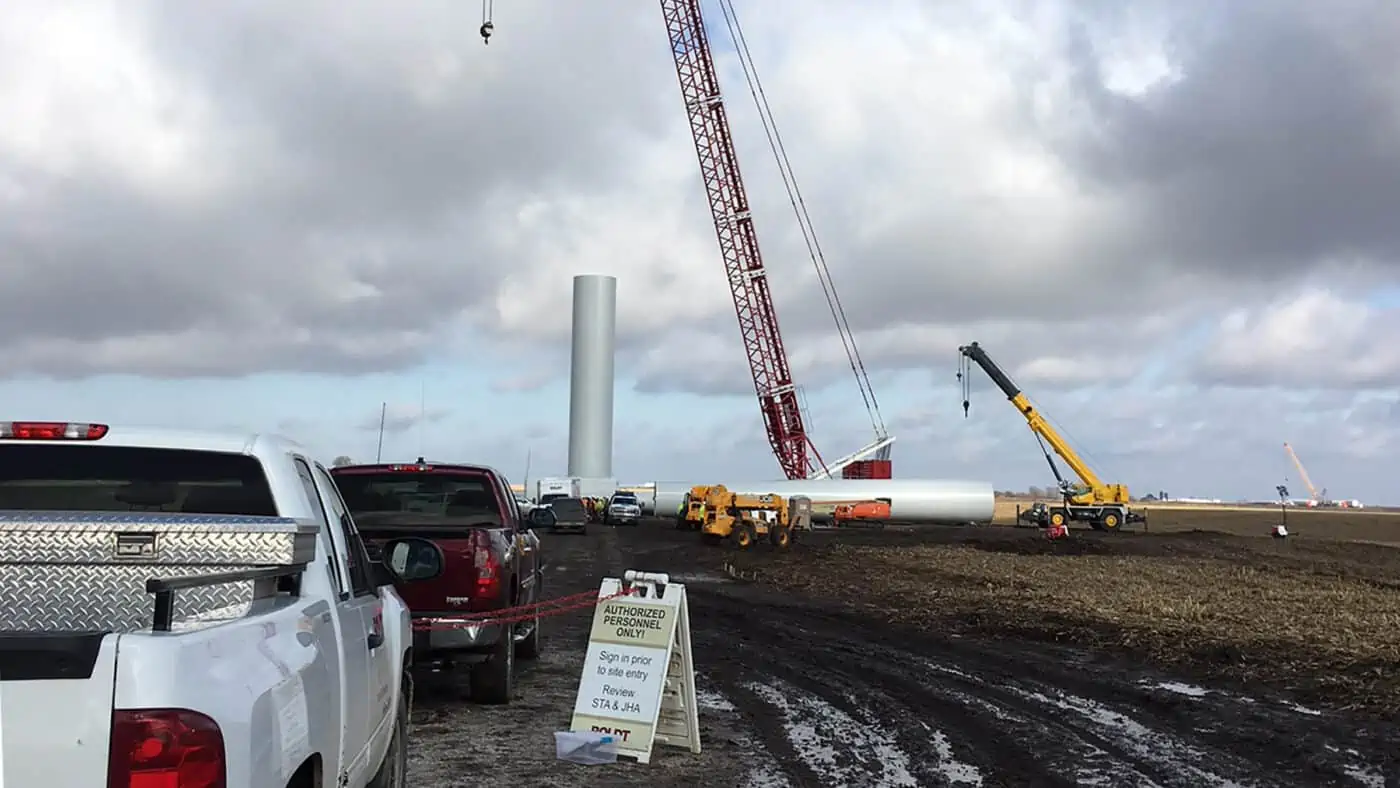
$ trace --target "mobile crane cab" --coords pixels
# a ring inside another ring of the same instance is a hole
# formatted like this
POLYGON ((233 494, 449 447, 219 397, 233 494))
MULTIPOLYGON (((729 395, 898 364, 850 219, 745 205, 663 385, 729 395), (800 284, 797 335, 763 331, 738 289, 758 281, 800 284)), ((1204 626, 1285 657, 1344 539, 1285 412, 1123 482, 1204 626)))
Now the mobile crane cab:
POLYGON ((959 364, 958 378, 962 386, 965 417, 969 408, 969 364, 975 364, 982 369, 1026 420, 1036 438, 1056 480, 1062 501, 1055 504, 1037 503, 1021 514, 1021 519, 1036 525, 1058 527, 1073 522, 1087 522, 1096 530, 1115 531, 1125 524, 1146 522, 1145 514, 1130 507, 1131 498, 1126 484, 1104 483, 1089 465, 1049 423, 1010 378, 987 354, 976 341, 959 348, 959 364), (1068 465, 1081 482, 1076 484, 1064 478, 1051 455, 1052 450, 1068 465))

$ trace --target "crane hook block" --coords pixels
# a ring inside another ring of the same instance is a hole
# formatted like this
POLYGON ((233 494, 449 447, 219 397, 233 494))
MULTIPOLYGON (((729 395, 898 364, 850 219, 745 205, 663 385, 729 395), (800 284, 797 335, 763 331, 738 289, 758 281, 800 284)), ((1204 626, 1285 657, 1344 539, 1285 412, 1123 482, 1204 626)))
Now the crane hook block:
POLYGON ((483 40, 483 43, 489 45, 489 40, 494 30, 494 24, 490 21, 486 21, 481 26, 479 32, 483 40))
POLYGON ((967 419, 970 405, 969 401, 965 399, 962 403, 962 406, 964 410, 965 417, 967 419))

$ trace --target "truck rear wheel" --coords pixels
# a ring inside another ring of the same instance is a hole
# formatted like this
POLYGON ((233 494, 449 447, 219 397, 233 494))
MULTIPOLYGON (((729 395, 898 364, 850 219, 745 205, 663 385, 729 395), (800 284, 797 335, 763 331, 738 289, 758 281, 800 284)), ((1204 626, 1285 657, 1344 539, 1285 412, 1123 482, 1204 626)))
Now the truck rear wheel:
POLYGON ((503 624, 499 639, 488 660, 471 668, 470 679, 471 699, 476 702, 491 705, 502 705, 509 704, 513 698, 515 657, 514 624, 503 624))
POLYGON ((391 739, 383 760, 366 788, 407 788, 408 741, 409 691, 410 684, 406 681, 402 685, 396 718, 391 739))
POLYGON ((1061 509, 1057 509, 1051 511, 1049 518, 1049 524, 1054 527, 1058 527, 1066 524, 1068 519, 1067 513, 1061 509))
POLYGON ((1118 512, 1113 511, 1105 513, 1101 521, 1102 529, 1108 531, 1114 531, 1118 530, 1122 523, 1122 519, 1118 512))

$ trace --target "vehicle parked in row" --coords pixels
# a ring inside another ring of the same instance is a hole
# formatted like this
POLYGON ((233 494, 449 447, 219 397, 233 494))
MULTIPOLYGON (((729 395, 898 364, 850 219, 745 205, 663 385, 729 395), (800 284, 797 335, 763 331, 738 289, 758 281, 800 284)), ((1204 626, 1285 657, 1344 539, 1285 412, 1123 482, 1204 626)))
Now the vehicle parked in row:
POLYGON ((398 537, 383 544, 388 564, 373 563, 326 469, 295 443, 266 436, 116 428, 90 423, 0 422, 0 587, 13 596, 0 610, 0 711, 4 724, 4 781, 9 785, 72 788, 150 786, 219 786, 225 788, 404 788, 413 650, 408 608, 393 588, 431 581, 443 570, 442 556, 429 541, 398 537))
POLYGON ((604 523, 611 525, 638 525, 642 514, 640 503, 635 493, 624 491, 616 491, 609 500, 604 512, 604 523))
POLYGON ((554 533, 569 533, 586 534, 590 519, 583 500, 578 498, 560 498, 537 510, 541 512, 540 521, 554 533))
POLYGON ((507 479, 495 469, 480 465, 428 462, 421 458, 411 463, 339 466, 331 471, 363 536, 373 545, 408 536, 431 540, 445 555, 445 570, 436 578, 398 588, 411 610, 413 621, 424 628, 414 633, 415 662, 447 670, 466 669, 473 701, 505 705, 513 699, 516 659, 536 659, 542 647, 540 618, 514 623, 462 626, 462 615, 489 613, 541 601, 543 590, 539 537, 522 515, 507 479))
POLYGON ((560 498, 573 497, 581 497, 580 484, 578 479, 569 477, 545 477, 536 480, 536 493, 535 500, 538 505, 544 505, 560 498))

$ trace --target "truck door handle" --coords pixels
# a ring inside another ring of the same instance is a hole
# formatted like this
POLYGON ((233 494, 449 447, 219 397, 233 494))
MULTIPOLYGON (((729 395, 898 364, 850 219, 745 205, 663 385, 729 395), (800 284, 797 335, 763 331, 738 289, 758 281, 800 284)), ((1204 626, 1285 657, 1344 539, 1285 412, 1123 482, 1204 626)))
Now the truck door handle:
POLYGON ((382 646, 384 642, 384 634, 377 632, 369 632, 367 639, 368 649, 372 651, 382 646))

